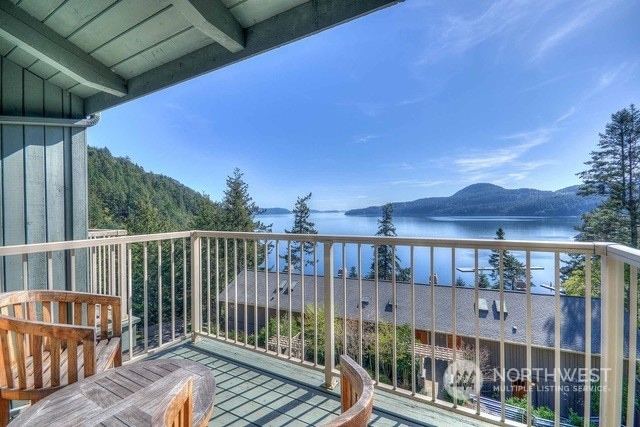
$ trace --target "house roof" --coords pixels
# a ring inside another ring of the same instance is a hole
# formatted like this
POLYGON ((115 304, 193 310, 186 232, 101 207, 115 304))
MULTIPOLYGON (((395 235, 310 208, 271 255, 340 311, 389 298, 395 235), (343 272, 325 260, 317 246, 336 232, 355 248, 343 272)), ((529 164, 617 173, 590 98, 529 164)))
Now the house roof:
POLYGON ((44 1, 13 0, 0 2, 0 54, 32 73, 84 99, 85 114, 91 114, 283 45, 393 4, 400 0, 94 0, 52 0, 44 1))
MULTIPOLYGON (((565 350, 585 352, 585 298, 561 295, 560 299, 561 333, 561 348, 565 350)), ((544 347, 555 347, 555 296, 531 293, 531 315, 532 345, 544 347)), ((527 323, 526 292, 504 291, 504 300, 506 307, 504 326, 505 342, 526 344, 526 329, 527 323)), ((490 289, 478 289, 479 300, 486 300, 487 310, 481 310, 478 320, 479 336, 483 339, 500 340, 500 316, 498 312, 500 291, 490 289)), ((456 332, 461 336, 475 337, 475 288, 455 287, 456 332)), ((433 291, 435 302, 435 328, 437 332, 450 334, 453 330, 453 294, 451 286, 435 285, 433 291)), ((257 295, 259 307, 264 307, 266 299, 270 308, 276 308, 276 290, 281 280, 288 279, 288 273, 261 272, 257 273, 257 295)), ((241 272, 224 293, 220 293, 220 300, 225 302, 227 291, 229 303, 235 301, 236 286, 238 291, 237 301, 253 305, 255 301, 255 273, 247 270, 246 300, 245 295, 245 273, 241 272)), ((415 315, 416 329, 431 330, 431 285, 415 284, 415 315)), ((290 280, 299 282, 291 292, 291 303, 293 312, 300 312, 303 288, 305 305, 314 303, 314 276, 292 274, 290 280)), ((397 282, 396 287, 397 303, 396 324, 411 324, 411 284, 397 282)), ((379 319, 392 323, 393 318, 392 297, 392 282, 379 281, 377 311, 379 319)), ((360 308, 359 279, 345 279, 347 317, 358 318, 360 308)), ((375 292, 375 281, 362 279, 362 298, 369 301, 362 309, 363 320, 374 322, 376 315, 375 292)), ((592 353, 600 354, 601 319, 600 298, 592 298, 592 353)), ((342 278, 334 278, 334 304, 336 316, 342 317, 344 312, 344 290, 342 278)), ((317 284, 318 305, 324 302, 324 277, 318 277, 317 284)), ((280 309, 289 309, 289 293, 280 292, 280 309)), ((625 321, 625 355, 628 354, 628 312, 625 321)))

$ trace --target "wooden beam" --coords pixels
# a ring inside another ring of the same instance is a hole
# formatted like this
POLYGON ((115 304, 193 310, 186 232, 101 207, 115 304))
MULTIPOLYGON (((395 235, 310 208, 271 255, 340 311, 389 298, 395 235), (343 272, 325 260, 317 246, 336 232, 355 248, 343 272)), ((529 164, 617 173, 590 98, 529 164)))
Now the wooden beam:
POLYGON ((127 87, 123 78, 114 73, 108 68, 73 44, 65 39, 20 8, 5 0, 0 0, 0 36, 44 62, 48 64, 82 84, 105 92, 111 96, 121 97, 127 95, 127 87))
POLYGON ((244 31, 242 27, 220 0, 172 0, 172 3, 193 26, 231 52, 237 52, 243 49, 245 44, 244 31))
POLYGON ((120 99, 104 93, 93 95, 85 100, 85 108, 86 114, 98 112, 187 80, 303 38, 375 11, 398 3, 403 0, 312 0, 245 29, 246 48, 233 53, 214 43, 128 80, 129 93, 120 99))

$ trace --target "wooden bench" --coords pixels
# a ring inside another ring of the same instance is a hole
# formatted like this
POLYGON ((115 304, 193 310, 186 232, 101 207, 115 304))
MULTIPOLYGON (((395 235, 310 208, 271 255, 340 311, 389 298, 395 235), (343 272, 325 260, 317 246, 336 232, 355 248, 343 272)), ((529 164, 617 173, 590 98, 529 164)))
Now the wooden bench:
POLYGON ((121 310, 119 297, 61 291, 35 291, 0 292, 0 427, 9 423, 10 400, 28 400, 34 403, 65 386, 114 366, 121 366, 121 310))
MULTIPOLYGON (((151 426, 157 426, 162 425, 166 427, 189 427, 193 425, 193 407, 192 403, 193 395, 193 380, 188 378, 188 381, 177 384, 170 390, 168 396, 163 400, 159 406, 159 410, 152 418, 151 426)), ((208 419, 204 422, 208 422, 208 419)))
POLYGON ((341 403, 342 415, 325 425, 329 427, 357 427, 366 426, 371 416, 373 406, 374 388, 374 383, 366 370, 347 355, 341 355, 340 360, 341 382, 341 403))

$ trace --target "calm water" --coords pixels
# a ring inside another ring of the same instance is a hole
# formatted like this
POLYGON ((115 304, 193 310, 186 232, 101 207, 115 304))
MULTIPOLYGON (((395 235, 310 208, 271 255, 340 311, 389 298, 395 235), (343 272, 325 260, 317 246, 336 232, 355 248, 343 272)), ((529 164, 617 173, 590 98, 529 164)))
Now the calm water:
MULTIPOLYGON (((498 227, 502 227, 508 240, 529 240, 572 241, 577 233, 574 228, 581 221, 576 217, 397 217, 393 220, 399 237, 449 238, 468 239, 480 238, 492 240, 498 227)), ((377 217, 346 216, 342 213, 313 213, 311 219, 320 234, 356 235, 373 236, 377 230, 377 217)), ((452 267, 473 267, 475 262, 473 250, 456 249, 455 259, 452 260, 451 249, 437 247, 434 251, 434 272, 438 275, 439 283, 448 284, 452 281, 452 267)), ((554 255, 546 253, 531 253, 532 265, 544 269, 532 271, 533 284, 550 284, 554 278, 554 255)), ((431 256, 429 248, 416 248, 414 254, 414 273, 417 282, 427 283, 431 268, 431 256)), ((282 232, 293 225, 293 214, 287 215, 263 215, 258 217, 262 222, 273 225, 273 232, 282 232)), ((345 249, 346 266, 347 270, 352 266, 358 266, 357 245, 347 245, 345 249)), ((369 273, 373 252, 370 246, 363 246, 361 260, 363 274, 369 273)), ((404 267, 410 266, 410 249, 405 247, 400 247, 397 252, 404 267)), ((335 273, 343 263, 342 248, 336 245, 334 257, 335 273)), ((463 273, 456 270, 455 276, 461 278, 469 285, 473 285, 474 273, 463 273)), ((479 266, 486 266, 490 251, 479 251, 479 266)), ((546 293, 549 290, 537 285, 532 291, 546 293)), ((274 252, 270 258, 270 267, 275 267, 276 257, 274 252)), ((280 254, 286 254, 286 243, 280 244, 280 254)), ((525 253, 513 252, 517 257, 524 262, 525 253)), ((321 262, 318 262, 319 274, 323 274, 321 262)), ((322 260, 322 247, 318 252, 318 259, 322 260)), ((279 267, 283 266, 285 262, 279 261, 279 267)), ((312 272, 309 266, 307 273, 312 272)))

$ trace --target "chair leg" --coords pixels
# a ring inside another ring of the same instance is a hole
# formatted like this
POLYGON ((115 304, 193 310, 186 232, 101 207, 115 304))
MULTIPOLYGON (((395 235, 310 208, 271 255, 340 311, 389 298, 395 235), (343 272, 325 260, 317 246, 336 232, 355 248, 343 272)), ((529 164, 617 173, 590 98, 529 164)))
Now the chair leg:
POLYGON ((4 426, 8 425, 9 421, 10 411, 10 400, 0 398, 0 427, 4 427, 4 426))

